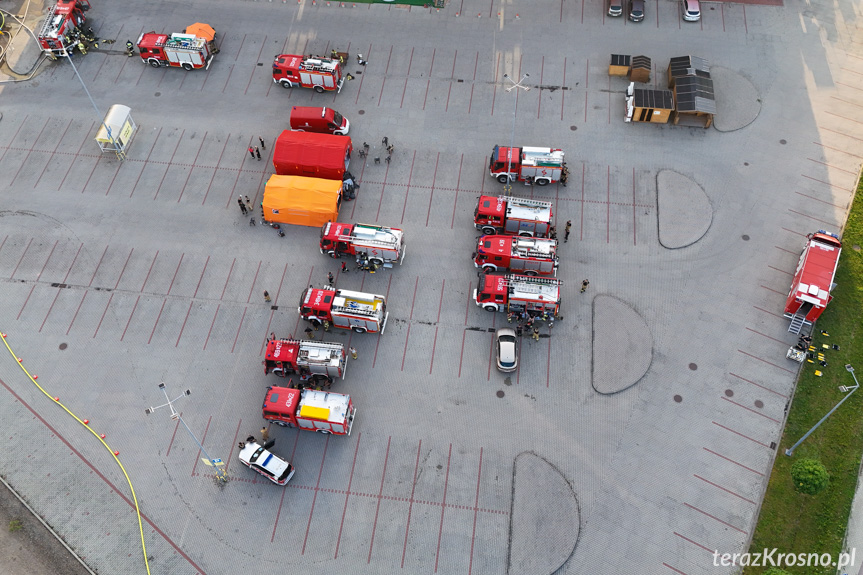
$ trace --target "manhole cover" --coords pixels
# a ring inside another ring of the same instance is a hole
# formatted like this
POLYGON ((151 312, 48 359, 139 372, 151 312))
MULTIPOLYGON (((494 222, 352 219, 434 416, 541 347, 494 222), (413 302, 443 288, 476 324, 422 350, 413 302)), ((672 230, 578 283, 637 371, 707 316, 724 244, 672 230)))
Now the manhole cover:
POLYGON ((68 346, 67 345, 67 343, 62 343, 59 345, 59 349, 61 350, 65 350, 68 346))
POLYGON ((495 393, 498 398, 502 398, 506 395, 505 394, 503 390, 499 390, 495 393))
POLYGON ((673 398, 676 403, 681 403, 682 401, 682 396, 678 395, 674 395, 674 397, 673 398))
POLYGON ((780 139, 779 142, 780 144, 784 145, 788 142, 784 139, 780 139))
POLYGON ((696 363, 690 363, 688 367, 689 367, 689 369, 694 371, 698 369, 698 367, 696 363))
POLYGON ((750 165, 749 162, 744 162, 744 166, 748 166, 750 165))
POLYGON ((362 109, 361 109, 359 110, 358 111, 358 115, 364 115, 365 113, 366 112, 362 109))
POLYGON ((161 95, 161 93, 159 92, 157 92, 153 95, 156 97, 162 96, 161 95))
POLYGON ((729 389, 726 389, 725 392, 724 392, 727 397, 733 397, 734 393, 733 390, 729 389))
POLYGON ((750 237, 750 236, 745 234, 740 237, 745 241, 749 241, 750 237))
POLYGON ((754 403, 755 406, 760 409, 764 407, 764 403, 760 400, 756 400, 754 403))
POLYGON ((577 126, 573 125, 569 127, 571 131, 575 131, 577 130, 577 126))

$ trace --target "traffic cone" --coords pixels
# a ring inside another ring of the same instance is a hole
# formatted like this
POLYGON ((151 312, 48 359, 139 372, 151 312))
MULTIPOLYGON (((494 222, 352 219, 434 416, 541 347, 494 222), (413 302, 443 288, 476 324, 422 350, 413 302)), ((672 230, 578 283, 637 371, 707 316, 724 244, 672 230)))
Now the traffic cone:
POLYGON ((83 422, 85 425, 89 424, 89 420, 88 419, 84 419, 86 420, 83 420, 83 422))

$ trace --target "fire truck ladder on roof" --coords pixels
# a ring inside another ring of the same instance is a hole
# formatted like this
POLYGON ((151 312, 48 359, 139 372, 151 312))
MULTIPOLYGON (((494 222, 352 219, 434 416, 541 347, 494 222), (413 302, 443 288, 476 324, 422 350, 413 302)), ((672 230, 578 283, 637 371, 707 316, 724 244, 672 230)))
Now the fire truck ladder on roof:
POLYGON ((342 344, 329 342, 319 342, 312 340, 301 340, 298 357, 308 358, 312 349, 317 350, 325 350, 330 352, 330 358, 334 357, 338 357, 344 348, 342 344))
POLYGON ((526 255, 530 257, 537 257, 545 259, 552 258, 553 260, 554 256, 550 250, 547 252, 537 249, 520 245, 516 242, 516 251, 522 254, 526 255))
POLYGON ((510 286, 516 283, 524 285, 532 285, 537 287, 541 285, 561 286, 563 282, 561 279, 553 278, 531 277, 527 279, 516 278, 512 276, 508 276, 504 282, 505 285, 510 286))
POLYGON ((52 32, 56 27, 54 24, 55 13, 56 9, 56 4, 49 8, 46 18, 40 31, 38 35, 40 37, 48 37, 50 32, 52 32))
POLYGON ((543 208, 547 208, 552 206, 551 202, 544 201, 525 198, 521 198, 503 195, 498 198, 503 200, 523 206, 530 207, 543 208))
POLYGON ((368 245, 377 246, 385 248, 397 248, 398 244, 394 237, 393 241, 388 241, 373 239, 365 237, 352 235, 341 235, 337 237, 339 242, 348 242, 353 241, 362 245, 368 245))
POLYGON ((368 304, 361 302, 356 302, 360 305, 356 307, 332 305, 332 310, 354 315, 360 315, 374 318, 377 314, 376 310, 373 304, 368 304))

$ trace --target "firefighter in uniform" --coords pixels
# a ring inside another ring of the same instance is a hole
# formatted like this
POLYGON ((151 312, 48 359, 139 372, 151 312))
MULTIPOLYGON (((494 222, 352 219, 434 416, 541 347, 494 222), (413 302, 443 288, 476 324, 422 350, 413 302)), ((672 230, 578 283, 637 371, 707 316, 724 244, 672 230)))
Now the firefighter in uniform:
POLYGON ((127 56, 132 57, 134 54, 134 47, 133 43, 129 40, 127 40, 126 44, 127 56))
POLYGON ((87 51, 85 46, 83 40, 79 40, 77 44, 77 47, 79 51, 80 51, 82 55, 86 55, 87 51))

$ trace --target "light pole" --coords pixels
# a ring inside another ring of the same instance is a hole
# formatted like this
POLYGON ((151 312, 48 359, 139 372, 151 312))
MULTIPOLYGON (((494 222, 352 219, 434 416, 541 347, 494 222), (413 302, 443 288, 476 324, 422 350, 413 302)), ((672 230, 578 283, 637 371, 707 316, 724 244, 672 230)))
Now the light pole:
MULTIPOLYGON (((514 136, 517 107, 517 97, 515 98, 513 112, 513 119, 511 135, 511 143, 507 157, 507 183, 504 188, 505 193, 509 193, 512 188, 511 183, 512 179, 511 172, 511 157, 513 153, 514 145, 514 136)), ((512 85, 506 88, 506 92, 508 93, 517 88, 525 91, 529 91, 530 87, 521 84, 523 81, 530 77, 526 72, 517 83, 507 74, 504 74, 504 78, 512 84, 512 85)))
POLYGON ((839 386, 839 391, 846 394, 840 402, 835 406, 800 439, 793 445, 785 451, 785 456, 791 456, 796 448, 806 439, 831 415, 859 388, 859 384, 854 373, 854 368, 850 364, 846 364, 845 367, 848 372, 850 372, 855 382, 855 386, 851 387, 845 386, 839 386))
POLYGON ((168 402, 162 405, 145 409, 145 414, 149 415, 155 412, 156 410, 167 406, 170 410, 172 420, 178 420, 182 423, 189 434, 194 440, 206 457, 206 462, 216 469, 217 479, 223 482, 227 482, 227 475, 221 467, 224 462, 220 459, 214 459, 210 457, 206 450, 184 421, 179 413, 174 408, 172 404, 185 396, 189 396, 192 392, 187 389, 181 395, 174 399, 170 399, 167 392, 165 383, 161 382, 158 387, 163 391, 168 402))

